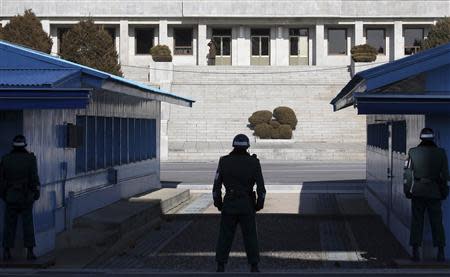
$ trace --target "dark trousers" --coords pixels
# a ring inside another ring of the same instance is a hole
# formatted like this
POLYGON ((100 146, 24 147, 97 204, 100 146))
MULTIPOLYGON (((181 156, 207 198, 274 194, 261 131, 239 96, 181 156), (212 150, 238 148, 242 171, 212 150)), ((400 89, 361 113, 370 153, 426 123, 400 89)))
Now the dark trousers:
POLYGON ((24 245, 27 249, 29 247, 33 247, 37 244, 35 242, 34 225, 33 221, 32 204, 28 207, 15 207, 7 205, 5 210, 4 221, 3 248, 14 248, 14 245, 16 232, 18 217, 20 215, 22 216, 23 228, 23 233, 24 245))
POLYGON ((243 236, 246 253, 249 264, 255 264, 259 262, 259 253, 257 233, 256 226, 255 214, 245 215, 232 215, 222 214, 220 227, 220 231, 216 249, 216 261, 219 263, 227 263, 232 244, 237 226, 239 224, 241 228, 243 236))
POLYGON ((445 237, 444 228, 442 222, 442 217, 441 200, 436 199, 418 198, 412 197, 412 216, 411 220, 410 241, 410 246, 421 246, 423 237, 424 218, 425 210, 428 214, 431 226, 433 241, 433 245, 436 247, 445 246, 445 237))

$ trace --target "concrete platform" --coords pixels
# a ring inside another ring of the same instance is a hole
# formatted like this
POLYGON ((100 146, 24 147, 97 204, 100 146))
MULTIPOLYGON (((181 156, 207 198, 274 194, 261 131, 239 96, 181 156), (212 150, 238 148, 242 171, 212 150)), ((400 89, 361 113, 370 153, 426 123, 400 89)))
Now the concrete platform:
POLYGON ((188 190, 166 189, 162 189, 125 200, 121 200, 113 204, 100 209, 76 219, 73 225, 73 229, 59 234, 57 238, 57 250, 55 251, 56 261, 56 267, 72 268, 77 267, 77 268, 84 267, 93 262, 99 259, 106 259, 113 255, 118 255, 123 248, 129 245, 152 229, 159 228, 164 214, 189 199, 190 195, 188 190))
POLYGON ((16 260, 8 261, 8 262, 0 260, 0 268, 18 268, 39 269, 45 269, 50 267, 54 265, 55 263, 55 257, 52 255, 45 255, 47 256, 40 257, 36 260, 34 261, 22 260, 24 259, 16 260))
POLYGON ((427 260, 416 262, 413 261, 409 259, 399 259, 394 261, 395 265, 400 268, 422 269, 450 269, 450 261, 448 260, 444 262, 440 262, 431 260, 427 260))

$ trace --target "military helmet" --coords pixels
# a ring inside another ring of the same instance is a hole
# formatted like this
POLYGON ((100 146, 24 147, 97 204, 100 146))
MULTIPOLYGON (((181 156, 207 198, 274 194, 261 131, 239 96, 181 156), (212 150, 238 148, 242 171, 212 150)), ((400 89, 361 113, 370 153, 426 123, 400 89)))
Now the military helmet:
POLYGON ((13 147, 26 147, 27 145, 26 138, 22 135, 16 135, 13 139, 13 144, 12 142, 13 147))
POLYGON ((420 135, 420 139, 423 140, 434 140, 435 136, 433 130, 430 128, 423 128, 421 131, 420 135))
POLYGON ((239 134, 234 137, 232 145, 235 148, 242 148, 247 149, 249 146, 250 148, 250 143, 249 139, 246 135, 242 134, 239 134))

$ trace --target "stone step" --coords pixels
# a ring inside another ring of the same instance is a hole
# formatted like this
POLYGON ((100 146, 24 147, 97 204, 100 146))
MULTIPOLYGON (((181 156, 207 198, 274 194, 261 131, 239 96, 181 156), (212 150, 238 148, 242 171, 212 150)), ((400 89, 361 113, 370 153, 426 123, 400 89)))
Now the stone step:
POLYGON ((189 190, 180 189, 171 189, 165 188, 125 200, 121 200, 105 207, 78 218, 74 220, 73 228, 58 235, 57 238, 55 254, 58 264, 58 257, 65 256, 69 257, 80 255, 79 261, 73 261, 71 265, 78 266, 84 266, 88 264, 101 256, 103 258, 120 250, 124 245, 138 237, 150 229, 159 225, 162 219, 163 214, 176 207, 190 198, 189 190))

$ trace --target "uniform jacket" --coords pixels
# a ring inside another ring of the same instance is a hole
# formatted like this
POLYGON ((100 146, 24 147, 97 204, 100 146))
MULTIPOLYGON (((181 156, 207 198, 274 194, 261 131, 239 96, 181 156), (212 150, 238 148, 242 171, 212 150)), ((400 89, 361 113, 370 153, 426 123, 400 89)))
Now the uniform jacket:
POLYGON ((232 152, 228 155, 220 158, 213 188, 213 196, 216 201, 222 201, 222 194, 221 190, 223 185, 225 186, 226 192, 223 202, 222 212, 226 214, 242 214, 242 215, 255 213, 255 201, 256 201, 253 190, 255 183, 257 187, 256 189, 258 200, 264 202, 266 192, 260 163, 256 156, 252 156, 246 152, 241 153, 237 152, 232 152))
POLYGON ((410 190, 411 196, 416 197, 420 197, 434 199, 443 199, 447 197, 448 191, 447 181, 450 180, 449 176, 447 155, 444 149, 437 147, 434 143, 431 142, 427 143, 422 143, 418 146, 410 149, 408 154, 410 161, 410 165, 413 177, 412 184, 410 190))
POLYGON ((3 156, 0 165, 0 192, 1 196, 8 205, 23 206, 29 205, 39 198, 39 193, 40 185, 37 168, 37 163, 35 155, 23 149, 15 149, 3 156))

